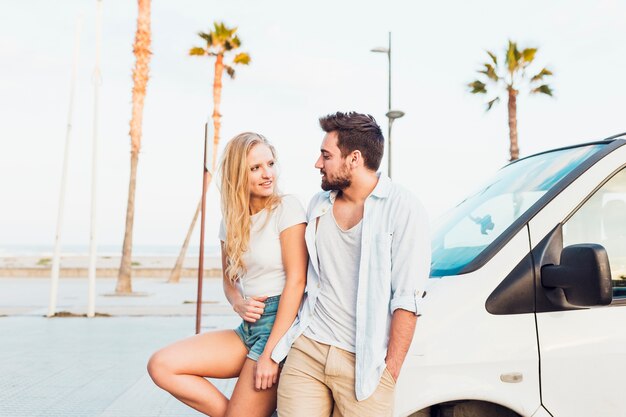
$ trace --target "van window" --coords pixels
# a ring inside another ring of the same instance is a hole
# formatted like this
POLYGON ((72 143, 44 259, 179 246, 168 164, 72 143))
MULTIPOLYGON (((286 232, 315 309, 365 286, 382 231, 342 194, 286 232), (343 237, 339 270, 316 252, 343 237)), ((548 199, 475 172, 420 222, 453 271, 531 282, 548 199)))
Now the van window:
POLYGON ((614 298, 626 298, 626 167, 615 175, 598 190, 579 209, 563 226, 563 234, 564 246, 582 243, 596 243, 602 245, 606 250, 608 255, 613 283, 613 290, 614 298))
POLYGON ((466 199, 444 216, 435 228, 432 240, 431 278, 457 274, 484 251, 492 242, 506 231, 513 223, 518 218, 569 173, 596 152, 603 148, 602 144, 589 145, 558 150, 529 157, 510 164, 503 168, 476 193, 466 199))

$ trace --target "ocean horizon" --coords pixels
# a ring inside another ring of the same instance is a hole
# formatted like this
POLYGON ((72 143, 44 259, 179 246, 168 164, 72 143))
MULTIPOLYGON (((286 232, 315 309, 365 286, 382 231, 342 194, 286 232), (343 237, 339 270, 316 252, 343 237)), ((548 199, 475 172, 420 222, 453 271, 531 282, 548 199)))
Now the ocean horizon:
MULTIPOLYGON (((0 244, 0 257, 53 256, 54 249, 54 245, 50 244, 0 244)), ((133 245, 133 256, 155 257, 178 256, 182 245, 133 245)), ((88 244, 69 244, 61 246, 61 256, 88 256, 90 248, 88 244)), ((122 245, 100 244, 97 247, 97 256, 121 256, 122 249, 122 245)), ((205 249, 204 253, 205 257, 214 256, 219 256, 220 248, 218 245, 205 245, 205 249)), ((198 256, 199 250, 199 245, 190 245, 185 256, 198 256)))

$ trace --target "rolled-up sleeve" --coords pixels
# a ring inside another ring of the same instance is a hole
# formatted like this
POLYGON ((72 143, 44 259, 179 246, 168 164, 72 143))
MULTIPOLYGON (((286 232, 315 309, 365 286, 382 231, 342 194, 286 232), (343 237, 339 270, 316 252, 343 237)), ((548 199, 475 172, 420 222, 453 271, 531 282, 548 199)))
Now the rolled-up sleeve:
POLYGON ((424 289, 430 274, 431 252, 429 225, 427 213, 421 203, 414 197, 406 195, 398 202, 394 225, 391 250, 391 295, 390 310, 392 314, 397 309, 406 310, 421 315, 420 305, 424 294, 424 289))

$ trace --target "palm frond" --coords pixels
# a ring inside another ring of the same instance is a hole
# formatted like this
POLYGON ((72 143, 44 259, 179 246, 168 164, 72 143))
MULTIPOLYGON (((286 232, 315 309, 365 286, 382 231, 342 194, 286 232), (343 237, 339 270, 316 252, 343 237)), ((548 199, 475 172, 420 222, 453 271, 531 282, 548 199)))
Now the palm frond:
POLYGON ((514 51, 515 57, 516 62, 519 63, 522 57, 522 55, 517 46, 517 43, 513 43, 514 47, 514 51))
POLYGON ((219 36, 223 36, 224 34, 227 30, 223 22, 214 22, 214 33, 218 35, 219 36))
MULTIPOLYGON (((207 46, 203 48, 201 47, 194 47, 189 50, 189 55, 200 56, 210 56, 208 57, 222 56, 227 52, 240 47, 241 41, 236 34, 238 27, 229 27, 223 22, 213 22, 213 27, 208 33, 200 32, 197 35, 207 42, 207 46)), ((250 55, 246 53, 238 53, 233 60, 233 64, 249 65, 251 61, 250 55)), ((229 65, 223 65, 229 77, 235 78, 235 71, 233 67, 229 65)))
POLYGON ((204 56, 206 53, 205 49, 200 47, 192 47, 189 51, 189 55, 194 56, 204 56))
POLYGON ((521 55, 517 48, 517 44, 509 39, 508 44, 508 48, 506 54, 506 62, 509 72, 513 73, 517 69, 519 64, 519 60, 521 55))
POLYGON ((207 42, 207 44, 211 45, 213 42, 213 38, 211 33, 209 33, 199 32, 198 35, 200 37, 207 42))
POLYGON ((521 56, 522 54, 522 59, 525 63, 530 64, 534 59, 535 55, 537 51, 537 48, 527 48, 522 51, 521 56))
POLYGON ((485 94, 490 93, 486 103, 485 111, 489 111, 501 101, 500 93, 501 89, 507 90, 511 94, 517 95, 519 90, 518 84, 528 86, 531 94, 542 94, 553 96, 553 89, 546 83, 545 78, 553 75, 552 71, 547 68, 543 68, 538 72, 532 71, 533 77, 528 69, 533 64, 539 48, 519 48, 517 43, 509 39, 506 47, 504 57, 500 57, 500 66, 496 54, 488 50, 484 51, 489 55, 489 60, 483 63, 477 72, 481 75, 467 85, 471 94, 485 94))
POLYGON ((235 69, 228 65, 224 65, 224 67, 227 73, 231 79, 234 79, 235 77, 235 69))
POLYGON ((546 68, 543 68, 541 71, 532 77, 531 78, 530 82, 534 82, 542 80, 544 77, 548 76, 552 76, 553 74, 551 71, 546 68))
POLYGON ((222 22, 214 22, 214 29, 213 33, 214 37, 214 42, 222 45, 232 37, 231 31, 234 30, 229 28, 222 22))
POLYGON ((233 64, 249 65, 250 61, 251 63, 251 58, 249 54, 244 52, 245 53, 240 53, 235 56, 233 60, 233 64))
POLYGON ((237 27, 228 27, 222 22, 214 22, 214 29, 210 33, 212 37, 211 39, 212 41, 211 45, 215 47, 221 51, 229 51, 237 48, 241 45, 241 41, 239 39, 235 34, 237 30, 237 27))
POLYGON ((543 84, 531 90, 531 93, 536 94, 545 94, 549 96, 553 96, 553 92, 550 86, 546 84, 543 84))
POLYGON ((468 84, 468 85, 471 89, 470 93, 475 94, 483 94, 487 93, 486 86, 487 85, 479 80, 476 80, 468 84))
POLYGON ((490 79, 496 82, 500 79, 499 78, 494 67, 490 64, 486 63, 485 65, 484 63, 485 69, 486 70, 479 70, 478 72, 485 75, 490 79))
POLYGON ((500 98, 498 96, 487 103, 487 106, 486 111, 489 111, 493 106, 495 104, 498 102, 499 102, 500 98))

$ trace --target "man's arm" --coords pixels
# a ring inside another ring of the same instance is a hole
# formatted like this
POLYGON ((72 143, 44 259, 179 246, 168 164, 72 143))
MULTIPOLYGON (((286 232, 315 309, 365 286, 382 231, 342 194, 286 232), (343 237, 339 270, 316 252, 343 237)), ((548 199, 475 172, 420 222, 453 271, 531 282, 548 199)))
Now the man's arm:
POLYGON ((393 378, 397 381, 399 374, 412 340, 416 325, 417 317, 414 312, 398 309, 394 311, 392 318, 389 341, 386 360, 386 365, 393 378))

